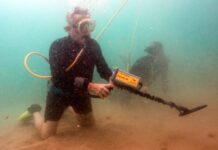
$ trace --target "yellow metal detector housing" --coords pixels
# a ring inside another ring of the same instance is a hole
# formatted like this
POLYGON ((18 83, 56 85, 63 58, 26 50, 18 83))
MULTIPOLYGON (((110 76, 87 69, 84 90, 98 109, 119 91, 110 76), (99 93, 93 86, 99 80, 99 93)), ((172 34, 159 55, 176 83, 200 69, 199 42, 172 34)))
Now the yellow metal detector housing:
POLYGON ((113 83, 116 83, 114 84, 119 85, 135 89, 140 89, 142 87, 141 78, 139 77, 124 71, 119 69, 115 69, 113 73, 112 79, 113 83))

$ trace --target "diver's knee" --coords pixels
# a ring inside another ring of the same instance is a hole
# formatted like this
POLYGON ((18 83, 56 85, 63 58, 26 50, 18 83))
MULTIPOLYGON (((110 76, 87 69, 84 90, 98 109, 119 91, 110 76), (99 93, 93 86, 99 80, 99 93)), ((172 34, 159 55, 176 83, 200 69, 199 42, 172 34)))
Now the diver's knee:
POLYGON ((78 114, 77 117, 78 123, 79 121, 79 126, 84 127, 90 127, 95 125, 95 121, 94 116, 92 112, 91 112, 87 114, 78 114))
POLYGON ((47 121, 47 122, 43 124, 41 129, 40 132, 40 136, 42 139, 46 139, 50 137, 55 135, 56 134, 58 122, 54 121, 47 121))
POLYGON ((40 133, 40 136, 42 140, 44 140, 52 136, 55 136, 53 134, 49 134, 45 133, 47 134, 43 133, 40 133))

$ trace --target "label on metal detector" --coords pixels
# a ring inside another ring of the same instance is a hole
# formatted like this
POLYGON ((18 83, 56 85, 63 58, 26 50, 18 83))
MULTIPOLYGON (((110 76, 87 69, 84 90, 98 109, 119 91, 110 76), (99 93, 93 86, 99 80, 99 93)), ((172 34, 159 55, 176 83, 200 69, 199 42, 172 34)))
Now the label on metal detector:
POLYGON ((132 74, 122 71, 118 69, 116 73, 114 78, 116 82, 119 82, 125 85, 126 86, 135 87, 133 88, 138 88, 140 80, 140 77, 138 77, 132 74))

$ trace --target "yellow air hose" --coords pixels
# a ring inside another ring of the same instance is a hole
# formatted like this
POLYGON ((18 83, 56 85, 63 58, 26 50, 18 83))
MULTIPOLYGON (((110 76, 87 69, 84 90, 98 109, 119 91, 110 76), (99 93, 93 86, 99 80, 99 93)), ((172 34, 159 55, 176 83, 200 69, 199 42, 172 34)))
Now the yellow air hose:
POLYGON ((141 12, 141 5, 138 4, 140 4, 139 0, 136 2, 138 2, 137 5, 137 15, 134 28, 133 31, 131 39, 130 47, 127 58, 128 60, 128 61, 126 65, 126 70, 129 71, 131 64, 131 58, 132 52, 135 47, 134 42, 136 39, 135 40, 136 36, 136 32, 138 27, 140 15, 141 14, 140 10, 141 12))
MULTIPOLYGON (((30 56, 33 55, 37 55, 42 57, 48 62, 49 62, 48 58, 45 56, 44 56, 38 52, 32 52, 28 53, 25 57, 24 62, 24 66, 26 69, 32 76, 44 79, 49 79, 52 77, 50 76, 45 76, 37 74, 32 71, 28 65, 28 61, 30 56)), ((128 0, 124 0, 118 8, 113 14, 110 19, 109 19, 107 23, 102 29, 96 37, 96 40, 99 40, 100 38, 106 30, 111 24, 115 18, 120 12, 123 7, 127 4, 128 0)), ((67 67, 65 71, 69 71, 77 62, 82 53, 83 53, 84 50, 83 47, 77 55, 74 61, 67 67)))
POLYGON ((40 78, 46 79, 50 79, 52 77, 50 76, 45 76, 37 74, 32 71, 28 65, 28 63, 27 63, 29 59, 30 56, 32 55, 36 55, 40 56, 46 60, 48 62, 49 62, 48 58, 44 56, 38 52, 32 52, 28 53, 25 57, 24 61, 24 65, 27 71, 33 76, 40 78))
POLYGON ((113 14, 110 19, 109 19, 107 23, 102 29, 96 37, 96 40, 99 40, 102 35, 107 29, 111 24, 116 16, 120 13, 121 9, 127 4, 128 0, 124 0, 122 4, 121 2, 121 4, 118 8, 113 14))

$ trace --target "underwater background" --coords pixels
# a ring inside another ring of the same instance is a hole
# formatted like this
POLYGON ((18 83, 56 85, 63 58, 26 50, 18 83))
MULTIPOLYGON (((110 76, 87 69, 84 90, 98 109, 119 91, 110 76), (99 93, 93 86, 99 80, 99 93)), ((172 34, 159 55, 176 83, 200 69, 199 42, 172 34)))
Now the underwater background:
MULTIPOLYGON (((111 68, 118 67, 127 70, 125 63, 133 64, 138 58, 146 54, 143 49, 153 41, 158 41, 162 42, 166 54, 170 61, 169 66, 169 92, 166 96, 159 90, 158 86, 151 89, 152 93, 169 99, 180 104, 192 107, 202 104, 208 104, 208 108, 199 112, 199 118, 194 118, 201 123, 207 122, 208 127, 205 129, 211 129, 216 132, 218 137, 218 121, 217 117, 218 111, 217 107, 218 103, 218 0, 129 0, 114 19, 110 25, 98 41, 102 49, 103 55, 111 68), (211 113, 203 114, 208 111, 211 113), (206 117, 202 119, 201 115, 206 117)), ((23 63, 25 55, 32 51, 36 51, 47 56, 51 42, 68 34, 64 30, 66 13, 72 9, 77 5, 89 8, 92 17, 96 22, 96 29, 91 36, 96 37, 114 13, 123 2, 122 0, 20 0, 0 0, 0 64, 1 68, 0 75, 0 135, 10 132, 16 124, 16 118, 21 113, 32 103, 38 103, 44 106, 47 88, 47 80, 33 77, 25 70, 23 63)), ((38 56, 32 56, 28 63, 33 71, 43 75, 50 75, 48 63, 38 56)), ((151 108, 157 114, 168 110, 162 110, 158 104, 151 108)), ((113 91, 108 101, 116 101, 117 93, 123 92, 118 90, 113 97, 113 91)), ((107 111, 114 114, 110 107, 103 104, 107 111)), ((101 81, 96 73, 94 79, 97 83, 101 81)), ((176 117, 176 112, 170 111, 176 117)), ((189 123, 193 120, 188 118, 189 123)), ((210 146, 211 149, 218 147, 210 146)), ((4 139, 3 135, 0 139, 4 139)))

